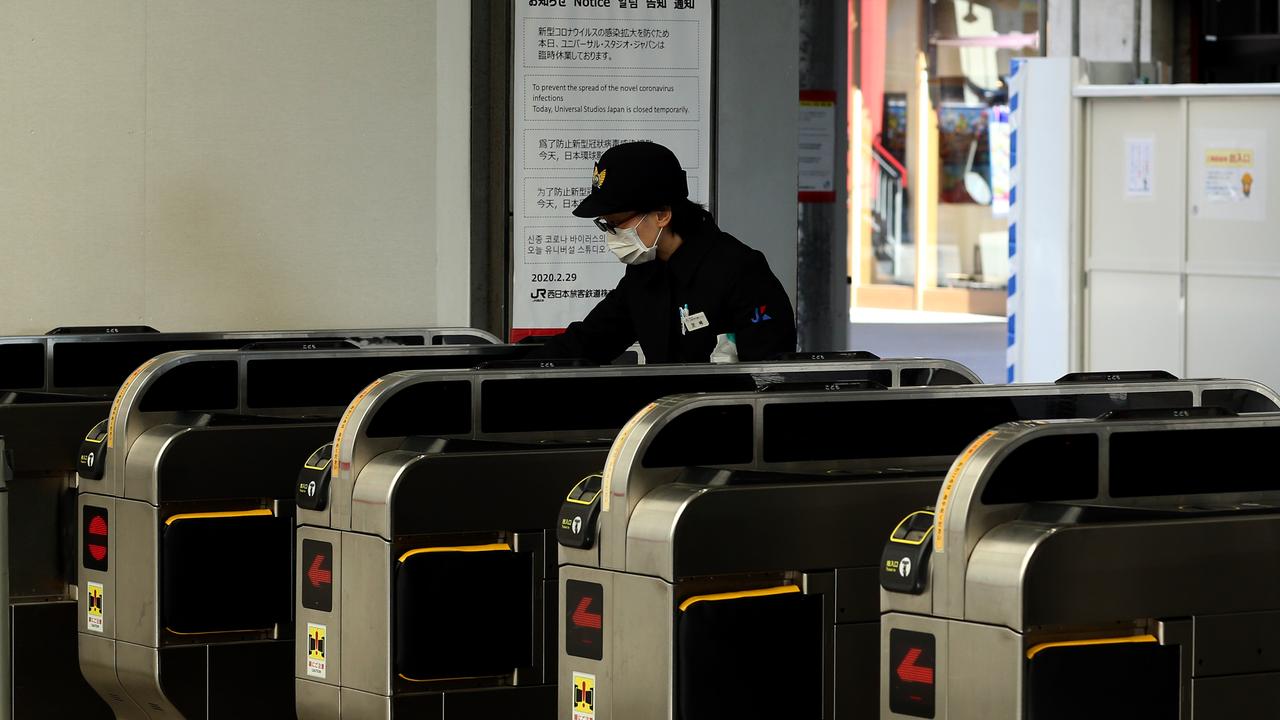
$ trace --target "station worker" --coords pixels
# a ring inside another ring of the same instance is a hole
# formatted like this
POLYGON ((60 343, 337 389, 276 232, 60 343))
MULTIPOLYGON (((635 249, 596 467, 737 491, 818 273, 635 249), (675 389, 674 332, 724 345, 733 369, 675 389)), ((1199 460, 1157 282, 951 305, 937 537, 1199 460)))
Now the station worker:
POLYGON ((591 192, 572 213, 590 219, 605 233, 608 246, 628 268, 617 286, 581 321, 572 323, 563 333, 552 338, 535 353, 542 358, 582 358, 607 364, 638 340, 648 363, 709 362, 719 335, 732 336, 738 360, 764 360, 796 349, 795 318, 787 293, 769 267, 764 255, 719 229, 711 213, 688 199, 686 174, 670 149, 650 141, 619 144, 602 154, 594 168, 591 192))

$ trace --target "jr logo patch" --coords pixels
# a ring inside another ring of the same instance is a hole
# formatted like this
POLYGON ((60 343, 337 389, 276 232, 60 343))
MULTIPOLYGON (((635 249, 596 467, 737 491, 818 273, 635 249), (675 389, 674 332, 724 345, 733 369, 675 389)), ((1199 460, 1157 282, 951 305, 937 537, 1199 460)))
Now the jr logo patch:
POLYGON ((755 311, 754 315, 751 320, 752 324, 757 324, 761 322, 767 321, 772 319, 770 315, 767 312, 767 306, 759 306, 755 311))

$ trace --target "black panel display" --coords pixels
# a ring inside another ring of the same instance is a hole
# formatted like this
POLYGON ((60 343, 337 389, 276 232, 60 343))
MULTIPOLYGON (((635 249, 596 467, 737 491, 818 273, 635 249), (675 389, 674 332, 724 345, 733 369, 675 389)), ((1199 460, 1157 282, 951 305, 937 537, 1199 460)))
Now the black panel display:
POLYGON ((936 693, 936 653, 935 638, 932 634, 895 629, 890 632, 889 678, 890 710, 895 713, 922 718, 934 718, 936 693))
POLYGON ((183 340, 143 341, 61 342, 53 346, 53 385, 59 388, 108 387, 120 385, 132 371, 153 357, 168 352, 182 350, 233 349, 246 344, 246 339, 193 339, 183 340))
POLYGON ((377 410, 366 431, 370 438, 470 434, 472 426, 472 384, 467 379, 443 382, 427 382, 415 384, 395 393, 377 410))
MULTIPOLYGON (((53 386, 60 388, 107 387, 118 386, 137 367, 151 358, 167 352, 195 350, 238 349, 258 341, 289 340, 265 333, 261 336, 243 335, 236 337, 183 337, 161 340, 139 340, 115 338, 100 342, 77 342, 55 343, 53 350, 53 386)), ((390 335, 373 338, 350 338, 364 344, 392 346, 423 345, 425 340, 419 335, 390 335)), ((304 339, 311 343, 323 343, 348 339, 336 336, 312 336, 304 339)))
POLYGON ((238 367, 235 359, 210 362, 192 362, 175 367, 159 376, 142 397, 139 407, 142 412, 235 410, 238 403, 238 367))
POLYGON ((754 391, 758 384, 750 374, 703 374, 678 375, 635 375, 614 377, 575 378, 561 377, 536 379, 490 380, 482 382, 482 431, 488 433, 562 430, 619 429, 637 412, 650 402, 668 395, 696 392, 754 391))
POLYGON ((248 361, 247 402, 250 408, 313 407, 346 407, 353 397, 373 381, 392 372, 410 370, 469 368, 510 351, 503 346, 465 347, 452 352, 428 355, 401 354, 363 357, 297 358, 252 360, 248 361))
POLYGON ((922 368, 903 368, 900 373, 900 385, 904 387, 925 386, 971 385, 973 381, 968 377, 953 369, 942 367, 924 367, 922 368))
POLYGON ((754 445, 753 430, 753 409, 751 405, 701 406, 678 416, 668 423, 650 445, 643 459, 644 467, 677 467, 693 465, 725 465, 749 463, 753 460, 754 445))
POLYGON ((982 499, 983 504, 998 504, 1082 500, 1094 498, 1098 492, 1098 440, 1096 434, 1084 434, 1047 436, 1034 438, 1013 450, 996 468, 983 492, 982 499))
POLYGON ((7 390, 40 389, 44 386, 45 366, 44 344, 40 343, 15 343, 13 344, 0 344, 0 389, 7 390))
POLYGON ((930 398, 816 403, 770 404, 764 408, 764 458, 766 462, 944 456, 959 454, 976 436, 1000 424, 1016 420, 1090 418, 1118 409, 1183 407, 1191 405, 1192 393, 1166 391, 1078 395, 1029 395, 1019 396, 930 398))
POLYGON ((1272 399, 1254 390, 1242 389, 1221 389, 1219 390, 1205 390, 1202 394, 1202 405, 1212 407, 1219 407, 1239 413, 1252 412, 1271 412, 1279 409, 1272 399))
POLYGON ((1110 442, 1110 494, 1114 497, 1171 496, 1210 493, 1255 492, 1280 490, 1280 480, 1275 471, 1274 447, 1280 446, 1280 427, 1253 427, 1182 430, 1157 432, 1125 432, 1112 434, 1110 442))

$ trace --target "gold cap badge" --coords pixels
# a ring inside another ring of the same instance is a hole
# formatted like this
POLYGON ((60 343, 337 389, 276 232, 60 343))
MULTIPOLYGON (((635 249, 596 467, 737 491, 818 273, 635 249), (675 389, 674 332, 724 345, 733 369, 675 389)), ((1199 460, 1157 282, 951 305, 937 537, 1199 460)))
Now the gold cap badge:
POLYGON ((593 187, 596 189, 601 189, 605 181, 606 170, 600 170, 597 165, 593 171, 593 187))

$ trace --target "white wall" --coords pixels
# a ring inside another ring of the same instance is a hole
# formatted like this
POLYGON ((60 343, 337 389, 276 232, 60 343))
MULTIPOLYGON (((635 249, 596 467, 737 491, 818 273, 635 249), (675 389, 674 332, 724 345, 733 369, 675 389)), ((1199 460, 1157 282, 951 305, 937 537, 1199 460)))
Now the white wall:
MULTIPOLYGON (((1079 56, 1093 62, 1132 62, 1133 16, 1134 7, 1132 0, 1073 0, 1079 3, 1079 56)), ((1072 40, 1071 11, 1072 0, 1050 0, 1048 7, 1048 55, 1070 57, 1072 40)), ((1152 58, 1152 30, 1153 0, 1143 0, 1141 35, 1141 62, 1149 62, 1152 58)), ((1155 9, 1164 13, 1164 1, 1156 0, 1155 9)))
POLYGON ((42 332, 55 325, 148 323, 162 330, 230 329, 467 323, 469 281, 469 3, 446 0, 321 0, 264 2, 249 0, 7 0, 0 7, 0 263, 0 333, 42 332))

